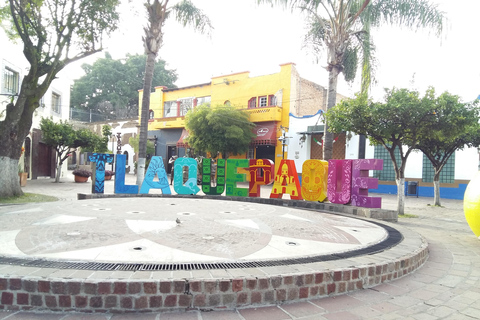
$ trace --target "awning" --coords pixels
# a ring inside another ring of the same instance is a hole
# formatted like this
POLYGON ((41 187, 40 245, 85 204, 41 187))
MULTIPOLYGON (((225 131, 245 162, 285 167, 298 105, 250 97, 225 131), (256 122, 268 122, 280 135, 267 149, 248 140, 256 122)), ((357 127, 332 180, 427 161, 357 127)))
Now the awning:
POLYGON ((261 123, 257 123, 256 127, 251 130, 257 136, 252 140, 251 145, 255 146, 258 145, 276 145, 277 141, 276 135, 277 131, 277 127, 276 122, 265 122, 261 123))
POLYGON ((189 145, 183 140, 188 137, 188 131, 185 129, 183 129, 182 133, 178 141, 177 140, 176 146, 179 148, 189 148, 189 145))

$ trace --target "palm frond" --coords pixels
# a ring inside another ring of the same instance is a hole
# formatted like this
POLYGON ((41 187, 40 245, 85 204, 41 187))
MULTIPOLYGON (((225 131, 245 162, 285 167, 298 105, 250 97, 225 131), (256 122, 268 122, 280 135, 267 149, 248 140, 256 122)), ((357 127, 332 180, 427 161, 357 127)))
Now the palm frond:
POLYGON ((203 34, 209 34, 213 28, 210 20, 207 15, 206 15, 189 0, 183 0, 172 7, 172 11, 176 14, 176 20, 183 24, 183 26, 189 25, 194 27, 196 31, 198 31, 203 34))

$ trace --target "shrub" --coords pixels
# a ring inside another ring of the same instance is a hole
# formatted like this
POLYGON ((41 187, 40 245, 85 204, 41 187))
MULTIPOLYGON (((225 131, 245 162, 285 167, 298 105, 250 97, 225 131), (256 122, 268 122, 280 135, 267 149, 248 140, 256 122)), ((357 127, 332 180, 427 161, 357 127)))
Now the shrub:
POLYGON ((83 177, 89 177, 93 174, 89 171, 84 169, 77 169, 73 171, 72 174, 75 175, 83 177))

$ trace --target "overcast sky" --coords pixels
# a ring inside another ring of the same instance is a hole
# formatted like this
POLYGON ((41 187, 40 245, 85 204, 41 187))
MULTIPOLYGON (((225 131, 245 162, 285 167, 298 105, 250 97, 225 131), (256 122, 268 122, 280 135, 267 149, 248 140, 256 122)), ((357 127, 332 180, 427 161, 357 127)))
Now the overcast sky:
MULTIPOLYGON (((321 56, 318 63, 312 53, 301 47, 305 29, 305 22, 302 16, 287 9, 273 8, 267 5, 257 5, 255 0, 194 0, 195 5, 203 10, 210 18, 214 27, 211 37, 196 33, 190 28, 181 26, 172 18, 166 21, 164 41, 159 56, 167 62, 167 68, 176 69, 179 77, 176 85, 180 87, 209 82, 211 77, 250 70, 252 76, 280 72, 279 64, 294 62, 301 76, 326 87, 328 78, 325 68, 326 55, 321 56)), ((442 37, 438 38, 424 31, 413 32, 404 28, 386 26, 374 31, 373 36, 377 49, 376 54, 378 62, 376 77, 378 81, 371 92, 376 99, 383 97, 383 88, 401 87, 414 88, 423 93, 428 86, 434 86, 439 93, 447 90, 462 97, 464 101, 470 101, 480 95, 480 69, 478 33, 480 29, 480 0, 432 0, 446 13, 449 20, 442 37)), ((144 21, 143 5, 139 5, 134 10, 131 6, 123 9, 121 28, 105 44, 105 50, 110 52, 115 59, 124 58, 127 53, 143 54, 142 40, 144 21)), ((350 96, 359 90, 359 83, 347 84, 340 75, 338 92, 350 96)), ((79 76, 79 66, 84 62, 92 63, 96 57, 103 57, 102 53, 78 63, 68 69, 74 78, 79 76)), ((138 4, 144 1, 134 0, 138 4)))

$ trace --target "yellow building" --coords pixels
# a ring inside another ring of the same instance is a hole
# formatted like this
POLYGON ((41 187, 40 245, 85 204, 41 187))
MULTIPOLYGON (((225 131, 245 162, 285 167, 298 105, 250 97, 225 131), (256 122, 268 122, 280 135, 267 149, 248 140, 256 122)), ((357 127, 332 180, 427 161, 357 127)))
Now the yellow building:
MULTIPOLYGON (((180 88, 170 89, 162 86, 156 87, 155 91, 151 93, 148 132, 149 139, 155 140, 156 148, 156 155, 163 157, 168 172, 171 172, 167 161, 172 155, 184 156, 188 147, 183 140, 187 133, 185 129, 185 114, 197 105, 208 103, 213 107, 228 104, 246 110, 250 116, 250 120, 256 124, 255 132, 256 136, 252 141, 249 152, 239 158, 268 158, 278 164, 282 157, 288 158, 288 148, 284 147, 279 139, 285 129, 288 137, 289 113, 298 116, 315 113, 320 109, 325 110, 326 102, 326 89, 299 76, 294 63, 280 64, 280 72, 251 78, 249 72, 242 72, 216 77, 212 77, 211 82, 180 88)), ((143 91, 139 90, 139 105, 142 104, 143 91)))

